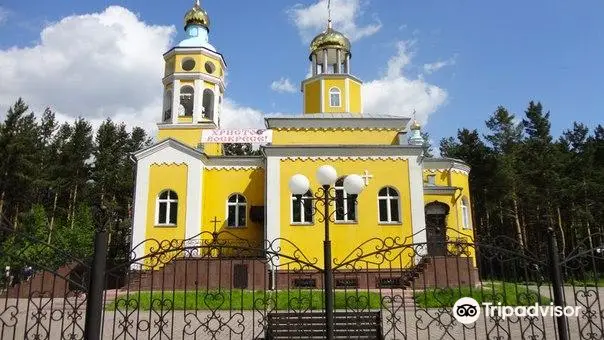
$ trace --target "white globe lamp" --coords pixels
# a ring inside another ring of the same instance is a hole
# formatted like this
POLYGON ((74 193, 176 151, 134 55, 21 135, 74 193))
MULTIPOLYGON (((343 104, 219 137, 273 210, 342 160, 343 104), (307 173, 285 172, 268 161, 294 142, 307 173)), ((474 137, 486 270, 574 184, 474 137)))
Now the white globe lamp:
POLYGON ((302 195, 306 193, 309 189, 310 188, 310 184, 309 179, 305 176, 301 174, 297 174, 293 176, 292 176, 289 182, 289 188, 293 195, 302 195))
POLYGON ((346 176, 346 177, 343 184, 345 190, 348 194, 357 195, 364 189, 365 185, 362 177, 358 175, 354 174, 346 176))
POLYGON ((334 185, 337 179, 337 173, 336 169, 332 166, 328 165, 323 165, 323 166, 318 167, 316 176, 320 184, 324 186, 326 185, 330 185, 330 186, 334 185))

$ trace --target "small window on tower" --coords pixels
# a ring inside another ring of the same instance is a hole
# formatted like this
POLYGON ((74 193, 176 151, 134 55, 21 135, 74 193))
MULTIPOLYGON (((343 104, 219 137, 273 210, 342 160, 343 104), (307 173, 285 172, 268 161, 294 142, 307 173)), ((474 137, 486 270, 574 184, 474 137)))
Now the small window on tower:
POLYGON ((436 185, 436 175, 428 175, 427 178, 428 185, 429 185, 433 186, 436 185))
POLYGON ((211 74, 215 72, 215 66, 211 61, 207 61, 205 64, 205 69, 208 74, 211 74))
POLYGON ((181 65, 183 70, 186 71, 190 71, 194 69, 196 64, 194 60, 190 58, 188 58, 183 60, 181 65))
POLYGON ((340 107, 341 105, 340 90, 337 88, 331 88, 329 92, 330 94, 330 106, 333 107, 340 107))

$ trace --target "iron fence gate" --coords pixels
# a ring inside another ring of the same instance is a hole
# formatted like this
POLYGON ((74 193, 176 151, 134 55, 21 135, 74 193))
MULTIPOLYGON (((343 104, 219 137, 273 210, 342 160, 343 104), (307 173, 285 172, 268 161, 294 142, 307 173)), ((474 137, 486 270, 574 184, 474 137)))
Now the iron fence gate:
POLYGON ((320 259, 310 257, 293 243, 283 239, 254 243, 238 238, 227 231, 201 234, 190 240, 148 240, 136 246, 130 261, 106 267, 106 231, 97 233, 93 261, 74 258, 44 242, 10 230, 2 230, 25 245, 17 251, 0 250, 0 260, 10 264, 3 275, 0 308, 0 337, 4 339, 244 339, 294 338, 325 338, 325 294, 332 294, 334 302, 334 331, 336 338, 435 339, 602 339, 604 326, 600 272, 604 264, 601 250, 588 239, 572 252, 559 259, 554 233, 535 245, 523 246, 509 238, 501 237, 473 242, 471 237, 454 230, 447 230, 448 238, 437 244, 425 242, 413 243, 411 238, 370 239, 360 244, 343 258, 334 258, 332 263, 333 291, 324 291, 325 282, 320 259), (580 307, 578 316, 537 315, 508 316, 494 306, 530 306, 536 303, 541 306, 580 307), (490 303, 493 308, 488 311, 482 307, 479 318, 474 323, 464 324, 456 319, 455 302, 462 297, 471 297, 480 303, 490 303))

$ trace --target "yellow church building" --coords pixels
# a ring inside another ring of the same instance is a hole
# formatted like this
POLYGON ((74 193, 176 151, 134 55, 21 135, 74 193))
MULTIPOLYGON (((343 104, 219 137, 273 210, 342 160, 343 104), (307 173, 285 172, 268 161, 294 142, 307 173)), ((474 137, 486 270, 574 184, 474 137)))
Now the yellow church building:
MULTIPOLYGON (((185 15, 186 38, 164 54, 163 109, 158 115, 158 134, 156 144, 136 153, 136 183, 131 244, 137 258, 144 257, 149 248, 136 247, 148 239, 196 239, 203 231, 214 232, 214 218, 220 221, 216 228, 259 244, 264 240, 287 240, 298 247, 308 258, 316 258, 320 267, 323 260, 323 223, 318 221, 309 198, 320 185, 316 179, 316 170, 323 165, 332 165, 340 176, 335 183, 336 211, 331 228, 332 258, 344 258, 361 243, 372 238, 399 238, 417 244, 445 240, 449 228, 472 236, 471 199, 468 182, 469 166, 457 159, 424 157, 420 125, 411 117, 363 112, 363 81, 353 75, 351 42, 328 23, 326 30, 315 37, 310 45, 310 76, 301 82, 303 105, 301 114, 265 118, 266 129, 258 132, 271 136, 269 142, 261 143, 259 156, 225 156, 220 141, 205 141, 201 136, 209 131, 225 135, 241 132, 221 129, 222 107, 226 91, 225 76, 227 65, 225 58, 209 41, 210 17, 198 3, 185 15), (342 182, 346 175, 360 175, 365 186, 355 204, 350 204, 342 182), (309 177, 311 190, 300 200, 293 196, 287 184, 296 173, 309 177)), ((436 246, 426 249, 433 255, 442 255, 444 248, 436 246)))

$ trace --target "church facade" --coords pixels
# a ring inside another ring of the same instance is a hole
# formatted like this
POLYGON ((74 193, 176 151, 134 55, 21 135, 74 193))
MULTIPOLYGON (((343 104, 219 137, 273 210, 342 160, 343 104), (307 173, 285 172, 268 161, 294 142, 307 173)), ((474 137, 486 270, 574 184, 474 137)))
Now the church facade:
MULTIPOLYGON (((163 109, 158 115, 158 134, 156 144, 136 153, 136 183, 132 233, 132 248, 137 258, 144 257, 150 249, 138 246, 148 239, 163 240, 195 240, 203 232, 228 230, 230 234, 261 245, 264 240, 288 240, 309 258, 315 258, 323 264, 323 224, 314 212, 310 198, 320 186, 316 179, 316 170, 323 165, 332 165, 340 176, 335 183, 335 200, 331 237, 333 258, 344 258, 361 243, 372 238, 397 238, 418 244, 457 236, 447 232, 455 229, 461 234, 473 235, 468 177, 471 168, 460 160, 424 157, 421 127, 413 118, 385 113, 365 113, 363 107, 363 82, 353 75, 351 44, 345 36, 328 25, 311 43, 309 60, 312 73, 301 84, 303 106, 301 114, 265 118, 266 129, 272 132, 272 141, 261 146, 260 156, 224 156, 222 143, 202 142, 202 132, 210 130, 231 133, 221 128, 222 107, 226 90, 225 75, 227 64, 223 55, 209 42, 210 18, 203 8, 196 4, 185 16, 186 38, 163 55, 165 59, 163 109), (350 204, 343 183, 345 175, 356 174, 363 178, 365 189, 358 195, 356 204, 350 204), (294 174, 302 174, 311 180, 310 191, 300 199, 291 194, 288 184, 294 174)), ((282 252, 294 251, 283 243, 282 252)), ((437 255, 442 249, 427 249, 437 255)))

